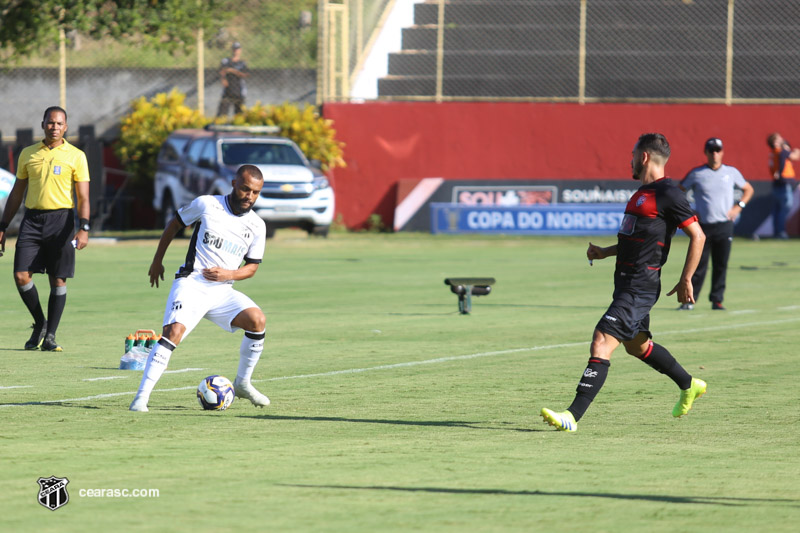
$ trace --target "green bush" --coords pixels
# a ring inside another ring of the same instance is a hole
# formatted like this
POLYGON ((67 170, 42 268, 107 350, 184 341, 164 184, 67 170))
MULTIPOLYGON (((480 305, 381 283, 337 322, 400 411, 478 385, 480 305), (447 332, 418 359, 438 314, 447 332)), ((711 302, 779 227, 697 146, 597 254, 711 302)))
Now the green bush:
POLYGON ((335 139, 335 131, 332 126, 332 121, 319 116, 314 107, 306 104, 302 110, 294 104, 286 103, 279 105, 265 105, 258 102, 250 108, 245 107, 242 113, 233 117, 233 125, 271 125, 280 127, 280 135, 292 139, 309 159, 320 160, 323 171, 346 166, 343 156, 343 150, 344 144, 335 139))
POLYGON ((140 183, 146 180, 152 181, 155 175, 157 154, 161 146, 172 131, 182 128, 198 128, 203 127, 210 122, 202 113, 185 105, 185 95, 176 89, 166 93, 159 93, 148 101, 144 96, 132 101, 132 111, 121 119, 120 137, 115 146, 115 152, 126 170, 132 174, 135 183, 140 183))
MULTIPOLYGON (((149 100, 142 96, 132 102, 132 111, 121 119, 121 131, 119 140, 115 145, 115 152, 126 170, 134 176, 134 183, 141 184, 153 180, 156 169, 156 159, 160 147, 172 131, 183 128, 201 128, 214 121, 184 104, 186 96, 176 89, 166 93, 159 93, 149 100)), ((313 106, 307 105, 302 109, 293 104, 285 103, 279 106, 265 105, 258 102, 252 107, 246 108, 232 120, 234 125, 272 125, 280 127, 280 134, 293 140, 308 158, 319 160, 324 171, 345 165, 343 154, 343 143, 336 141, 332 121, 320 117, 313 106)))

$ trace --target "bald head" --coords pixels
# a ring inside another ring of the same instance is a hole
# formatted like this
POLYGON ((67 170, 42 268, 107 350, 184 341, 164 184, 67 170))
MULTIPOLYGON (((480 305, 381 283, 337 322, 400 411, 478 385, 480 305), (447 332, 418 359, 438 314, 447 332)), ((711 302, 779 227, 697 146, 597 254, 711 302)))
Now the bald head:
POLYGON ((263 184, 263 175, 259 168, 253 165, 242 165, 237 171, 236 175, 232 182, 233 188, 229 197, 230 203, 234 214, 239 215, 250 211, 260 194, 263 184))

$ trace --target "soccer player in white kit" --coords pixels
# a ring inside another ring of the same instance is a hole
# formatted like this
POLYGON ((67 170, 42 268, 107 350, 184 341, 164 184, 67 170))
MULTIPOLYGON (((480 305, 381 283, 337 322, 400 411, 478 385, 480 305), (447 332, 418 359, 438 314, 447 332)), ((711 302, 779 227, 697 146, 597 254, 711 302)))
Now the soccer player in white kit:
POLYGON ((262 311, 249 297, 233 289, 233 281, 252 278, 263 258, 266 236, 265 224, 251 209, 263 186, 263 175, 255 165, 242 165, 232 182, 233 190, 229 195, 201 196, 179 210, 162 234, 149 273, 151 286, 158 287, 159 278, 164 281, 163 257, 176 234, 185 227, 197 222, 185 261, 176 274, 165 309, 162 337, 153 347, 148 357, 139 389, 129 409, 133 411, 146 412, 150 394, 166 369, 173 351, 204 317, 228 331, 243 329, 245 333, 240 348, 240 359, 234 386, 236 396, 250 400, 255 406, 269 406, 270 400, 251 385, 251 376, 263 350, 266 320, 262 311))

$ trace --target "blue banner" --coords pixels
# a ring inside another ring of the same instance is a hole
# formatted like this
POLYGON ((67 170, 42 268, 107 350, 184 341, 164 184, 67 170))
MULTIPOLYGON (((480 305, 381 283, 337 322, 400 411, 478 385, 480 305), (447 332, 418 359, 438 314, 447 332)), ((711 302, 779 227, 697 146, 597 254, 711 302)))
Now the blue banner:
POLYGON ((451 203, 431 203, 431 232, 448 234, 467 233, 513 234, 522 235, 612 235, 617 233, 624 214, 625 204, 550 204, 515 206, 488 206, 455 204, 451 203))

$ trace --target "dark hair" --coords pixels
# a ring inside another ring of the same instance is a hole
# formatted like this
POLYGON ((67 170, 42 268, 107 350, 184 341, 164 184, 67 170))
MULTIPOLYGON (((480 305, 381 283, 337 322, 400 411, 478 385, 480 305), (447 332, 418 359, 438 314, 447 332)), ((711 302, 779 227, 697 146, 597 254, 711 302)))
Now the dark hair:
POLYGON ((67 122, 67 113, 62 107, 58 106, 50 106, 45 110, 43 118, 43 122, 46 122, 50 113, 53 112, 59 112, 63 113, 65 118, 65 122, 67 122))
POLYGON ((768 147, 773 148, 774 148, 775 142, 780 135, 778 132, 772 132, 767 138, 767 143, 768 147))
POLYGON ((637 143, 637 147, 643 152, 659 155, 665 160, 669 159, 671 153, 669 144, 665 136, 659 133, 645 133, 640 136, 637 143))
POLYGON ((239 167, 236 174, 237 178, 242 177, 246 174, 253 178, 260 180, 264 179, 261 171, 256 165, 246 164, 239 167))

